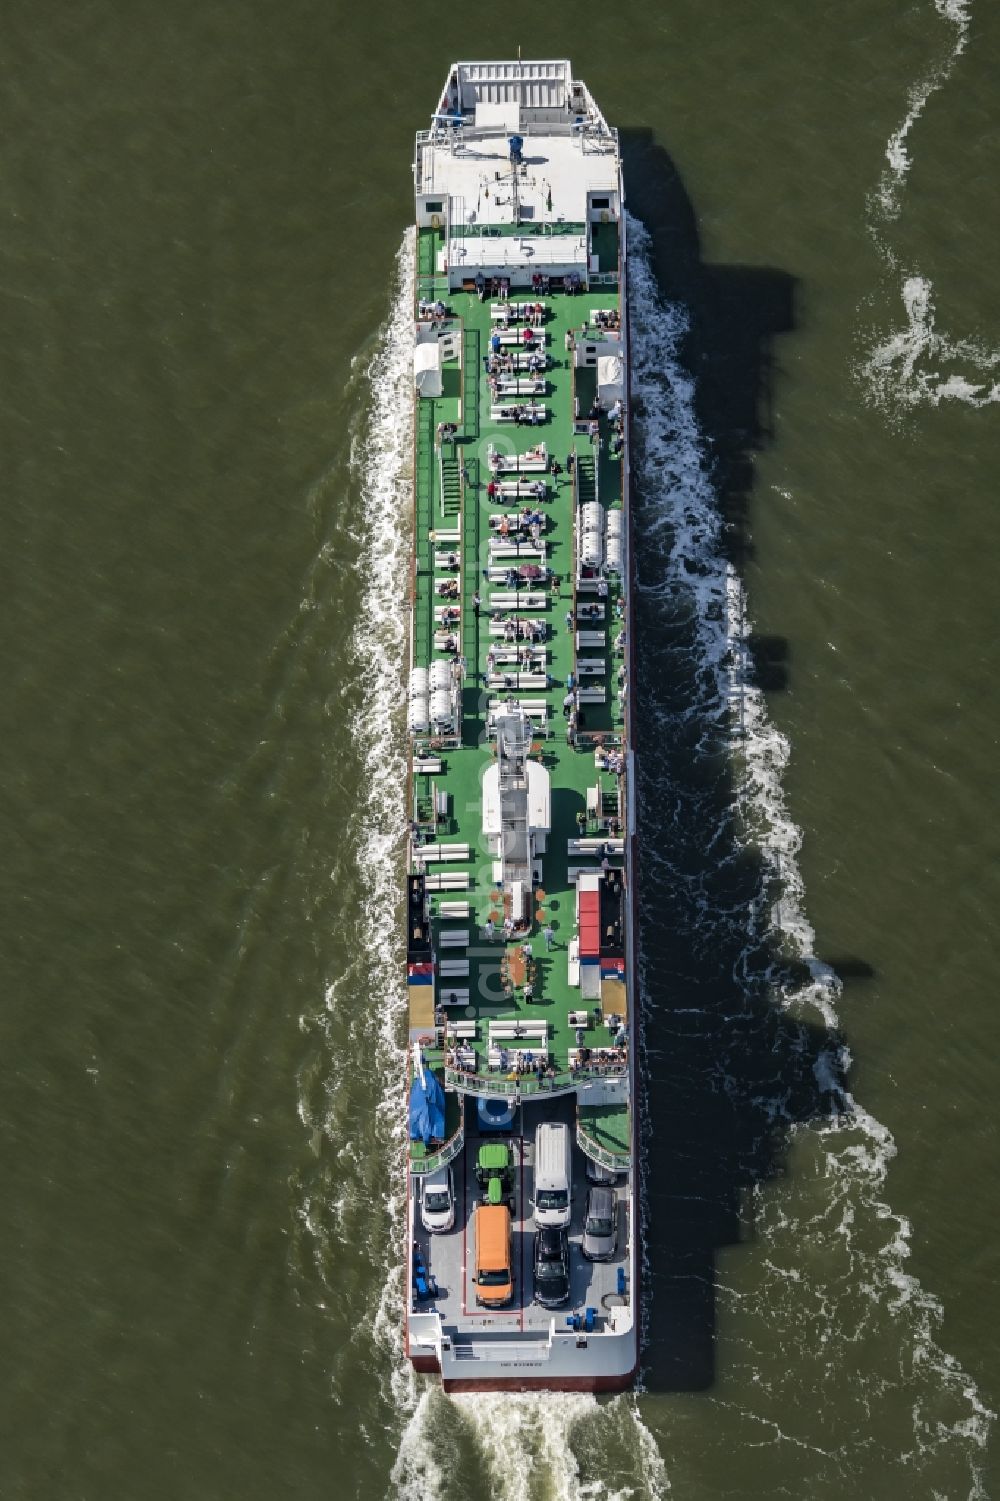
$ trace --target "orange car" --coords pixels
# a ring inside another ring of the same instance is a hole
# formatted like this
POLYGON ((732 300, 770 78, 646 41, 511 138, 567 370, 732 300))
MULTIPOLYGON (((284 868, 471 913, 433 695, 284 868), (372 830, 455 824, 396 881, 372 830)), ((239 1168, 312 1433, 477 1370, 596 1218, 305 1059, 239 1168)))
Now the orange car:
POLYGON ((505 1205, 478 1205, 474 1221, 476 1303, 487 1307, 498 1307, 509 1303, 513 1296, 512 1251, 512 1232, 510 1212, 505 1205))

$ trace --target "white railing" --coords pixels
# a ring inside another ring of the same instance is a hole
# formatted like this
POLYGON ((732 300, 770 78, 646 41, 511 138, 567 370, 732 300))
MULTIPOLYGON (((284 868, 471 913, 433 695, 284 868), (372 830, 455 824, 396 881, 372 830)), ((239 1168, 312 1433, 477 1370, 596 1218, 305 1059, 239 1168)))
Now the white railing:
POLYGON ((578 1122, 576 1134, 578 1144, 585 1155, 612 1171, 624 1172, 629 1170, 631 1165, 631 1154, 627 1151, 617 1151, 603 1147, 588 1133, 582 1124, 578 1122))
POLYGON ((410 1160, 410 1172, 412 1176, 422 1177, 447 1165, 459 1155, 464 1145, 464 1121, 456 1133, 436 1152, 422 1158, 410 1160))

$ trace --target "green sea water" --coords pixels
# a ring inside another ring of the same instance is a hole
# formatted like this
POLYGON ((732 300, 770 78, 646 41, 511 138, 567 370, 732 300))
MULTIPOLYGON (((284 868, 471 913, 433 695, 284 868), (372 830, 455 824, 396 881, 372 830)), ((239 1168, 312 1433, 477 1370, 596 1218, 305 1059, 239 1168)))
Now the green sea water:
POLYGON ((668 3, 442 17, 416 7, 94 4, 8 11, 0 93, 0 390, 2 639, 0 1025, 0 1497, 5 1501, 273 1501, 288 1498, 957 1498, 996 1492, 1000 1254, 996 1237, 997 806, 1000 296, 996 276, 1000 16, 981 0, 827 6, 668 3), (394 855, 398 847, 406 577, 405 370, 397 287, 407 268, 411 149, 455 56, 506 56, 569 56, 623 136, 636 251, 638 626, 648 1153, 644 1169, 647 1355, 635 1398, 447 1398, 407 1373, 400 1351, 399 1033, 394 855))

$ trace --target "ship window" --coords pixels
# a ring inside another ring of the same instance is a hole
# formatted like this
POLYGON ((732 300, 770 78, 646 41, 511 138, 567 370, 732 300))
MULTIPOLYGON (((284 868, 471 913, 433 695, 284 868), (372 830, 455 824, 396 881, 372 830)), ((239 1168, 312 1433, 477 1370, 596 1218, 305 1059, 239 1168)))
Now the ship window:
POLYGON ((592 200, 592 206, 596 209, 605 209, 610 208, 610 197, 594 197, 592 200))
POLYGON ((425 211, 428 213, 441 213, 443 210, 443 201, 425 201, 425 211))

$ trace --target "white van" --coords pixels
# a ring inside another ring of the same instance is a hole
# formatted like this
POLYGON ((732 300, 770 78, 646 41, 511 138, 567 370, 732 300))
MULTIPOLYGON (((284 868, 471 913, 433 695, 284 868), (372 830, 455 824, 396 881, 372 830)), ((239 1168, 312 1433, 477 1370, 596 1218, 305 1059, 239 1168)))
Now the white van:
POLYGON ((569 1126, 561 1123, 543 1123, 538 1126, 535 1136, 534 1171, 534 1217, 537 1226, 568 1227, 571 1219, 571 1154, 572 1146, 569 1126))

